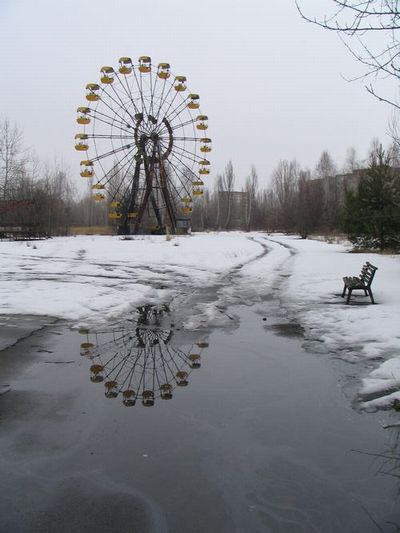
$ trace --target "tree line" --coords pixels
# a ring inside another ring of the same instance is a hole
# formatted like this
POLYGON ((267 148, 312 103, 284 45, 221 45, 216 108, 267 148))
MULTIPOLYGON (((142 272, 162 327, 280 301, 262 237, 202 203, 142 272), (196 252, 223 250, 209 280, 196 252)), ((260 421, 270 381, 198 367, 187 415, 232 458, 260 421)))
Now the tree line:
MULTIPOLYGON (((303 168, 295 159, 281 160, 273 171, 269 187, 262 188, 256 168, 252 166, 243 186, 237 187, 233 164, 229 160, 223 172, 215 177, 213 189, 205 189, 203 197, 195 200, 192 218, 192 229, 196 231, 219 230, 260 230, 298 233, 304 238, 313 233, 324 235, 346 232, 356 245, 374 247, 396 247, 400 204, 400 190, 399 183, 400 155, 397 142, 393 144, 385 151, 375 139, 366 160, 360 161, 354 149, 348 149, 345 163, 341 172, 328 151, 323 152, 313 170, 303 168), (367 237, 372 231, 374 238, 367 237)), ((7 226, 28 226, 45 235, 69 235, 71 228, 97 226, 114 230, 112 221, 108 220, 108 206, 94 202, 89 182, 85 194, 77 194, 76 180, 72 178, 65 164, 57 160, 50 163, 42 163, 28 150, 24 149, 21 130, 4 118, 0 123, 0 228, 7 226), (1 207, 17 201, 29 202, 22 207, 6 211, 1 207)))
POLYGON ((327 150, 323 152, 313 171, 303 168, 295 159, 280 161, 273 172, 270 187, 260 190, 256 168, 252 168, 243 188, 239 191, 234 191, 235 178, 232 163, 228 163, 223 174, 217 177, 214 190, 206 193, 195 214, 194 225, 196 229, 228 230, 232 229, 277 231, 300 234, 303 239, 312 234, 328 235, 344 233, 359 247, 380 248, 398 248, 400 231, 400 152, 397 143, 392 143, 385 152, 379 141, 374 139, 367 160, 359 161, 354 148, 348 149, 344 168, 340 171, 327 150))

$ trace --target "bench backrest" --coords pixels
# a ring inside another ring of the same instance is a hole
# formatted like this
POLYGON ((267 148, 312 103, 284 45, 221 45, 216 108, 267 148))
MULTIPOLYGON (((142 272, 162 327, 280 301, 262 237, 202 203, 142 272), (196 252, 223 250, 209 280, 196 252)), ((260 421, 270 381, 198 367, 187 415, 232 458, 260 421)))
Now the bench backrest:
POLYGON ((374 277, 375 273, 378 268, 367 261, 363 266, 362 269, 360 276, 360 279, 362 279, 365 285, 368 287, 370 286, 374 277))

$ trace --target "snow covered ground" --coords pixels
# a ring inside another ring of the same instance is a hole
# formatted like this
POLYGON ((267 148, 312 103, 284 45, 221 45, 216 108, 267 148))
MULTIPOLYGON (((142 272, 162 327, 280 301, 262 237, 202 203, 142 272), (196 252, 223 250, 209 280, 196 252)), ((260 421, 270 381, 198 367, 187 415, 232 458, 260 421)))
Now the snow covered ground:
POLYGON ((240 302, 256 302, 264 296, 275 295, 291 317, 304 327, 306 340, 311 346, 316 344, 350 362, 368 362, 369 374, 364 378, 361 393, 364 407, 372 409, 390 405, 396 397, 400 400, 400 257, 371 254, 350 254, 345 246, 278 235, 233 232, 202 234, 173 238, 170 242, 161 236, 139 236, 129 240, 108 236, 88 236, 61 238, 35 242, 0 242, 0 315, 47 315, 65 319, 76 325, 96 325, 123 317, 139 305, 172 302, 176 305, 192 298, 194 305, 186 311, 184 324, 187 330, 209 325, 224 325, 230 319, 224 311, 229 304, 240 302), (343 275, 357 275, 367 259, 379 268, 372 286, 377 305, 369 305, 369 298, 356 297, 352 305, 346 306, 340 296, 343 275))

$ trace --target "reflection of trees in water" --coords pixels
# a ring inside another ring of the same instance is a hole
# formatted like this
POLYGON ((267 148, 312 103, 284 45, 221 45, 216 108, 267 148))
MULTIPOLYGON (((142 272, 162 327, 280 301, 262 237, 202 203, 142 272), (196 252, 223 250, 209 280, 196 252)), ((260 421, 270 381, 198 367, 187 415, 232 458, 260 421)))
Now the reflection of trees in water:
POLYGON ((93 383, 103 383, 106 397, 111 399, 121 395, 124 406, 134 406, 138 400, 145 406, 153 406, 157 397, 166 400, 172 399, 174 387, 184 387, 188 385, 191 371, 201 366, 201 351, 208 346, 208 342, 198 342, 185 349, 172 345, 173 329, 162 327, 162 317, 169 309, 165 306, 158 308, 151 306, 144 306, 138 309, 139 314, 137 320, 109 330, 93 333, 83 330, 87 337, 81 345, 81 355, 86 357, 91 361, 90 378, 93 383))

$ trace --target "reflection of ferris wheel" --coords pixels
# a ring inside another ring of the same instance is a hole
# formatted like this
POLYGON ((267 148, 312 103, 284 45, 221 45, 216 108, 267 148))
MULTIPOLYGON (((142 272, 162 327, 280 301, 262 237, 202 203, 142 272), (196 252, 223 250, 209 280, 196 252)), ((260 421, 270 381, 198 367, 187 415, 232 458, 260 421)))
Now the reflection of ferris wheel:
POLYGON ((199 95, 187 91, 185 76, 171 76, 169 63, 161 63, 155 68, 149 56, 141 56, 136 66, 129 57, 120 57, 118 70, 106 66, 101 68, 101 84, 91 83, 86 86, 89 107, 78 107, 77 123, 84 126, 84 131, 75 136, 75 150, 86 152, 86 159, 81 161, 81 176, 93 180, 94 201, 108 200, 110 207, 109 218, 118 222, 120 233, 136 233, 144 227, 161 232, 167 228, 173 233, 188 224, 192 208, 193 197, 200 197, 203 193, 203 178, 210 173, 208 155, 211 150, 211 140, 206 135, 208 117, 200 113, 199 95))
POLYGON ((154 405, 156 398, 164 400, 172 399, 174 387, 186 387, 189 382, 189 376, 191 371, 201 366, 201 351, 209 345, 204 341, 182 348, 173 345, 171 341, 173 333, 171 329, 165 329, 157 325, 157 316, 150 325, 147 321, 138 321, 135 327, 123 327, 94 334, 82 330, 87 336, 86 342, 81 343, 81 355, 86 357, 91 361, 90 370, 90 380, 95 383, 103 383, 105 390, 105 396, 110 399, 122 395, 122 401, 125 406, 134 406, 138 400, 145 406, 149 407, 154 405))

